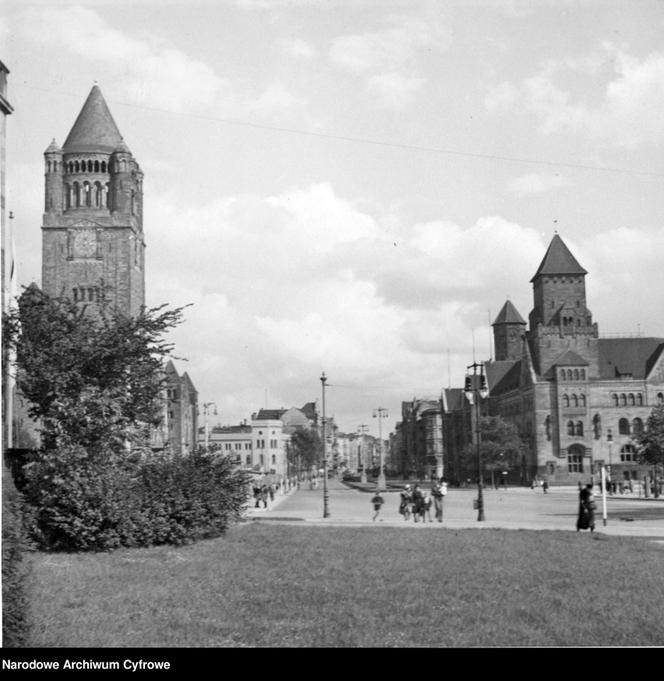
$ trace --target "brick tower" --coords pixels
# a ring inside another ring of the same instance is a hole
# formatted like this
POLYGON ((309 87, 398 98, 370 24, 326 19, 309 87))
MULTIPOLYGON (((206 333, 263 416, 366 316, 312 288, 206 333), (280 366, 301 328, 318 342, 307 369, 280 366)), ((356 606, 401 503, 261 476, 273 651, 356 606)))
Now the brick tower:
POLYGON ((52 297, 67 297, 92 309, 104 300, 129 316, 137 314, 145 302, 144 252, 145 248, 142 220, 142 172, 119 132, 99 87, 94 85, 62 148, 53 141, 45 151, 45 210, 42 229, 42 290, 52 297))
POLYGON ((598 325, 592 321, 592 314, 586 305, 585 277, 587 273, 580 265, 559 236, 555 234, 539 267, 532 279, 534 299, 534 307, 529 316, 529 344, 537 373, 541 376, 548 376, 555 362, 565 353, 570 350, 587 362, 590 377, 599 376, 598 343, 598 325))

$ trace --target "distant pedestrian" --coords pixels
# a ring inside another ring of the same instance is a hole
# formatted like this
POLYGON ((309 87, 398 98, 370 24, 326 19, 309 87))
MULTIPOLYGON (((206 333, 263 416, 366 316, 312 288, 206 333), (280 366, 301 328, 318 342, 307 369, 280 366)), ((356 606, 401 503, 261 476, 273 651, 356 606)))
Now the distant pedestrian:
POLYGON ((374 508, 374 514, 372 520, 376 521, 380 513, 382 505, 384 504, 384 500, 379 491, 376 491, 376 493, 371 500, 374 508))
POLYGON ((404 516, 404 520, 408 520, 410 516, 411 510, 412 499, 411 486, 407 483, 404 488, 400 493, 400 498, 399 513, 404 516))
POLYGON ((264 508, 267 509, 268 503, 268 489, 267 487, 264 483, 260 489, 260 497, 264 508))
POLYGON ((443 504, 444 498, 447 493, 447 483, 442 477, 439 482, 435 484, 432 490, 432 494, 435 512, 435 517, 438 522, 443 522, 443 504))
POLYGON ((429 522, 433 522, 431 516, 431 509, 433 498, 428 491, 424 493, 423 506, 422 521, 425 522, 427 518, 429 522))
POLYGON ((413 510, 412 508, 413 518, 416 523, 421 519, 424 520, 424 496, 420 487, 417 483, 413 489, 412 500, 413 510))
POLYGON ((545 494, 548 493, 548 489, 549 485, 547 480, 544 480, 542 484, 543 493, 545 494))
POLYGON ((590 529, 591 533, 595 530, 595 520, 594 515, 595 507, 595 503, 593 491, 593 484, 589 482, 581 491, 579 495, 579 507, 576 527, 577 531, 584 529, 590 529))
POLYGON ((253 488, 253 494, 255 502, 255 508, 260 508, 261 491, 260 487, 258 485, 254 485, 253 488))
POLYGON ((272 502, 274 501, 275 491, 275 486, 273 483, 268 486, 268 491, 271 503, 272 502))

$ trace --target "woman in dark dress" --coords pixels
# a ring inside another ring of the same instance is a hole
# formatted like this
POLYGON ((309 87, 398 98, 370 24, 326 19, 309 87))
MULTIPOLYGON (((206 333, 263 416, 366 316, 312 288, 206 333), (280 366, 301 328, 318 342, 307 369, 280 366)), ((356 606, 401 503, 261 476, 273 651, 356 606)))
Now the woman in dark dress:
POLYGON ((582 529, 589 529, 593 533, 595 526, 595 521, 594 517, 595 505, 594 497, 592 489, 593 487, 592 482, 581 489, 579 497, 579 509, 576 527, 578 531, 582 529))

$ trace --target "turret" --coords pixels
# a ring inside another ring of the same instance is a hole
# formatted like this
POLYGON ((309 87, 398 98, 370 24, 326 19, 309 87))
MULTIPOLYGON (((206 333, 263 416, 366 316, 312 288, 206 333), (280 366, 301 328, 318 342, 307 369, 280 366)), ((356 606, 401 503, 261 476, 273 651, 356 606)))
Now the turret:
POLYGON ((63 154, 62 149, 53 140, 44 153, 45 161, 45 203, 44 210, 48 213, 61 214, 64 206, 63 167, 63 154))

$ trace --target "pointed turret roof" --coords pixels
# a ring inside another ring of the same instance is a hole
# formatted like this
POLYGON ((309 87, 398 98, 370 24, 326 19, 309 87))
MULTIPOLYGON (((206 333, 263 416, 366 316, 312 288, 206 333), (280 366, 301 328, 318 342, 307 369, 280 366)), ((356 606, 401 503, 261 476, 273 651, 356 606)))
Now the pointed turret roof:
POLYGON ((49 153, 56 153, 61 152, 60 148, 57 144, 55 139, 54 137, 52 141, 50 144, 47 148, 44 153, 46 154, 49 153))
POLYGON ((586 270, 582 268, 558 234, 556 233, 553 238, 541 263, 536 273, 531 280, 532 283, 539 275, 554 275, 587 274, 586 270))
POLYGON ((99 86, 95 84, 92 88, 63 146, 63 152, 92 152, 99 151, 110 153, 114 151, 119 145, 124 144, 122 137, 106 103, 99 86))
POLYGON ((519 324, 526 325, 526 321, 521 316, 510 300, 507 300, 492 325, 503 324, 519 324))

